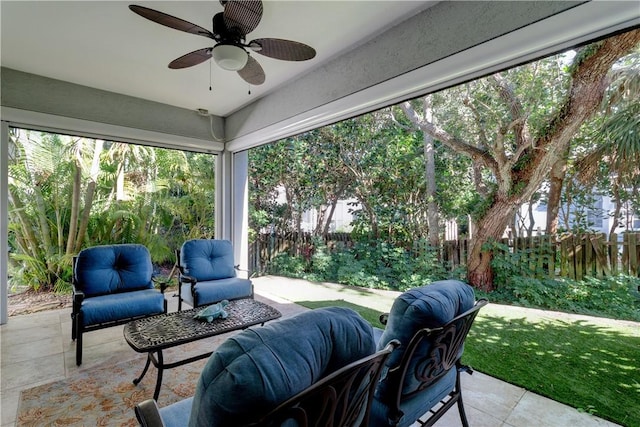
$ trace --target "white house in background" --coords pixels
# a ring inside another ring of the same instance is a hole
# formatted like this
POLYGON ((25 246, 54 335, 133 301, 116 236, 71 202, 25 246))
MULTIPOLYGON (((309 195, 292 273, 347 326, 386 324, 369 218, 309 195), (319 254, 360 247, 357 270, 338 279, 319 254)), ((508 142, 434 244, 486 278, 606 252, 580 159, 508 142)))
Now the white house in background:
MULTIPOLYGON (((595 232, 608 234, 611 229, 614 219, 615 206, 612 200, 609 196, 595 195, 592 206, 590 207, 571 205, 567 215, 566 206, 561 207, 561 211, 558 220, 558 225, 560 229, 570 229, 578 223, 582 224, 586 228, 595 232)), ((626 203, 622 208, 620 212, 620 216, 615 232, 618 234, 628 231, 640 231, 640 212, 633 212, 630 204, 626 203)), ((545 203, 538 202, 533 205, 533 226, 534 234, 538 232, 544 233, 546 225, 547 213, 547 207, 545 203)), ((526 235, 526 230, 530 227, 531 223, 529 216, 529 205, 525 204, 520 208, 521 226, 521 231, 517 235, 526 235)))
MULTIPOLYGON (((354 198, 338 200, 329 228, 329 232, 349 232, 353 229, 351 224, 354 218, 351 212, 360 208, 358 201, 354 198)), ((312 232, 316 226, 318 218, 318 210, 314 209, 306 210, 302 215, 301 228, 303 232, 312 232)), ((281 186, 277 188, 278 194, 276 199, 276 203, 283 205, 287 203, 284 188, 281 186)))
MULTIPOLYGON (((329 232, 349 232, 353 229, 351 223, 354 218, 351 212, 360 207, 356 199, 346 199, 338 201, 329 226, 329 232)), ((301 226, 304 231, 309 232, 313 230, 317 223, 318 217, 318 211, 314 208, 303 213, 301 226)))

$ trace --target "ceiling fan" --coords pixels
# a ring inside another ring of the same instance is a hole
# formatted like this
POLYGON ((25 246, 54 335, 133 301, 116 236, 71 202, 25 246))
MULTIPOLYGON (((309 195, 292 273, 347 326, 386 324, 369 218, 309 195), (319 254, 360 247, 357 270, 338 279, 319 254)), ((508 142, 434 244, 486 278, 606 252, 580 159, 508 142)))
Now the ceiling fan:
POLYGON ((316 53, 313 48, 305 44, 295 41, 273 38, 260 38, 245 42, 246 35, 255 29, 260 22, 263 12, 262 0, 219 0, 224 8, 223 12, 218 13, 213 16, 212 31, 176 17, 152 9, 137 5, 129 5, 130 10, 143 17, 159 24, 185 32, 209 38, 215 41, 215 46, 200 49, 186 54, 170 62, 168 68, 179 69, 194 66, 212 58, 223 69, 237 72, 241 78, 252 85, 259 85, 265 82, 265 74, 261 66, 248 52, 255 52, 271 58, 290 61, 304 61, 314 58, 316 53))

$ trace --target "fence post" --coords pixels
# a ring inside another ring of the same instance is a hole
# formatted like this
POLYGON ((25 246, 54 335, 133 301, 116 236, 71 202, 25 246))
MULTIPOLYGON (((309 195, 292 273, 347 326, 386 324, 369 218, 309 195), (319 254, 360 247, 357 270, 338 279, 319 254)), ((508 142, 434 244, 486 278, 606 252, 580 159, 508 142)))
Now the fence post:
POLYGON ((595 273, 596 277, 601 278, 611 275, 611 271, 608 264, 608 261, 605 250, 606 245, 605 240, 605 236, 602 232, 601 234, 597 234, 591 237, 591 244, 595 253, 595 273))
POLYGON ((639 276, 638 275, 639 269, 639 259, 640 252, 638 246, 639 242, 638 238, 638 233, 626 233, 628 236, 628 242, 629 252, 628 250, 629 258, 629 274, 635 277, 639 276))
POLYGON ((612 276, 618 274, 619 268, 619 258, 618 237, 616 233, 610 233, 609 237, 608 248, 609 264, 610 262, 612 276))

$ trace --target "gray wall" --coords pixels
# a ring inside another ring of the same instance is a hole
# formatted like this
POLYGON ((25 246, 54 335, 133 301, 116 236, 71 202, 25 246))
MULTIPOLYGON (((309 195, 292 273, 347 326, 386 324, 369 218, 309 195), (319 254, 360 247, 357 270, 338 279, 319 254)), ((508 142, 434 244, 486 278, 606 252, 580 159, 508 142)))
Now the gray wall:
POLYGON ((222 145, 213 141, 210 128, 212 125, 216 136, 223 136, 223 119, 215 116, 211 123, 209 117, 200 116, 194 111, 129 96, 92 88, 2 67, 1 72, 1 104, 5 113, 7 108, 102 124, 123 128, 135 129, 138 138, 141 130, 149 132, 150 143, 154 140, 152 133, 165 134, 169 139, 173 137, 190 139, 189 149, 220 151, 222 145))

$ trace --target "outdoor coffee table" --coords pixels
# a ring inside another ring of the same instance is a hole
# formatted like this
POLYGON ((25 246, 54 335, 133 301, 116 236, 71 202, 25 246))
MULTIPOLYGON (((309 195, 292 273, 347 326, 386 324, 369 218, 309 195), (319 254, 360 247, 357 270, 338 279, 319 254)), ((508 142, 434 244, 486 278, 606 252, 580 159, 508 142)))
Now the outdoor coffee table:
POLYGON ((173 347, 229 332, 247 328, 253 325, 260 324, 281 317, 281 313, 273 307, 253 299, 241 299, 232 301, 225 307, 228 317, 224 319, 215 319, 210 323, 192 317, 206 307, 204 306, 193 309, 153 316, 132 321, 126 324, 124 328, 124 336, 126 341, 136 352, 147 353, 148 357, 144 368, 140 376, 132 382, 137 385, 144 377, 151 363, 157 368, 157 377, 155 390, 153 398, 157 400, 160 392, 163 370, 181 366, 210 356, 213 352, 209 352, 172 363, 164 363, 163 350, 173 347))

